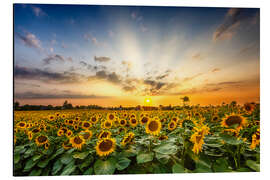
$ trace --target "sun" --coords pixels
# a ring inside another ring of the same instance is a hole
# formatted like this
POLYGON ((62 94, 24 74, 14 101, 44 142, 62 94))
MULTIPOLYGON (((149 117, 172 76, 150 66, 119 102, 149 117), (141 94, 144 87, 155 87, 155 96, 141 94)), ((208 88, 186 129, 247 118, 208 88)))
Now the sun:
POLYGON ((147 97, 148 98, 145 98, 144 102, 146 105, 150 105, 152 101, 151 98, 147 97))

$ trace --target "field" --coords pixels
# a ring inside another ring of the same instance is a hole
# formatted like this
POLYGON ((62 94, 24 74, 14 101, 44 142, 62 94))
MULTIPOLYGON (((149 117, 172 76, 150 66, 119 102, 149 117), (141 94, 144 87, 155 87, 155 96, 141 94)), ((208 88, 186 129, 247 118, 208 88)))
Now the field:
POLYGON ((177 110, 165 111, 161 110, 149 111, 129 111, 119 110, 115 111, 103 110, 72 110, 50 111, 14 111, 14 176, 63 175, 117 174, 182 173, 225 172, 241 172, 260 171, 260 111, 259 104, 249 103, 242 106, 232 103, 215 106, 202 107, 198 106, 184 107, 177 110))

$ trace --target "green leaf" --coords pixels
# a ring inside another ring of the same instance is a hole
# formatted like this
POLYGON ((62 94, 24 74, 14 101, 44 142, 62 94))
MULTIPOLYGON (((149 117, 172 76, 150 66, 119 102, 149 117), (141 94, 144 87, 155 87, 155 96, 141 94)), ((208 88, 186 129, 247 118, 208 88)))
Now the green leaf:
POLYGON ((60 160, 58 160, 54 163, 52 171, 52 175, 56 175, 61 169, 63 165, 60 160))
POLYGON ((25 167, 24 168, 24 172, 26 172, 30 170, 31 168, 35 166, 37 162, 35 162, 31 159, 29 159, 26 163, 25 167))
POLYGON ((93 168, 91 167, 87 169, 83 174, 84 175, 92 175, 93 173, 93 168))
POLYGON ((30 176, 38 176, 42 173, 42 169, 34 169, 34 171, 33 169, 29 175, 30 176))
POLYGON ((238 145, 243 143, 245 141, 239 140, 235 137, 234 136, 226 135, 222 134, 224 135, 220 135, 220 136, 225 142, 226 143, 232 145, 238 145))
POLYGON ((165 154, 157 153, 156 151, 155 156, 160 163, 164 164, 168 163, 169 159, 170 161, 170 156, 165 154))
POLYGON ((78 159, 84 159, 88 156, 89 152, 85 151, 87 152, 78 153, 74 154, 73 157, 73 158, 78 159))
POLYGON ((51 159, 46 159, 42 161, 41 160, 38 164, 38 167, 43 168, 45 168, 48 164, 50 160, 51 159))
POLYGON ((153 152, 142 152, 138 154, 136 158, 137 160, 137 162, 138 164, 143 163, 149 162, 153 160, 154 154, 153 152))
POLYGON ((260 172, 260 165, 255 162, 256 161, 251 160, 247 160, 246 163, 247 166, 253 170, 257 171, 255 172, 260 172))
POLYGON ((180 164, 177 163, 173 165, 172 170, 173 173, 185 173, 185 171, 184 167, 180 164))
POLYGON ((65 166, 61 174, 62 175, 69 175, 73 172, 75 171, 76 167, 74 163, 74 161, 71 161, 73 162, 65 166))
POLYGON ((162 144, 158 146, 154 149, 154 151, 159 153, 168 155, 173 154, 175 154, 177 151, 177 146, 171 143, 166 143, 162 144))
POLYGON ((218 158, 214 164, 213 163, 213 168, 215 172, 231 172, 231 169, 228 168, 228 163, 226 159, 222 158, 219 159, 218 158))
POLYGON ((50 159, 53 159, 57 156, 63 153, 65 150, 62 146, 61 148, 57 149, 57 151, 52 155, 50 159))
POLYGON ((89 156, 88 158, 84 160, 82 164, 81 163, 79 167, 82 172, 83 168, 90 166, 90 165, 93 161, 94 160, 93 156, 89 156))
POLYGON ((95 174, 101 175, 102 174, 113 174, 115 170, 116 166, 115 167, 116 162, 114 158, 110 158, 105 161, 104 161, 100 159, 97 160, 94 165, 94 170, 95 174))
POLYGON ((34 155, 32 158, 33 161, 35 161, 39 160, 42 156, 43 155, 34 155))
POLYGON ((62 159, 60 159, 63 164, 67 164, 71 162, 73 159, 74 158, 70 155, 69 154, 65 154, 65 155, 60 158, 62 159))
POLYGON ((20 160, 20 154, 15 154, 14 157, 14 163, 17 164, 20 160))
POLYGON ((131 161, 131 160, 125 157, 121 157, 123 158, 119 158, 116 165, 117 170, 122 170, 128 167, 131 161))
POLYGON ((26 151, 26 149, 24 145, 20 145, 22 146, 16 146, 14 152, 17 153, 22 153, 26 151))

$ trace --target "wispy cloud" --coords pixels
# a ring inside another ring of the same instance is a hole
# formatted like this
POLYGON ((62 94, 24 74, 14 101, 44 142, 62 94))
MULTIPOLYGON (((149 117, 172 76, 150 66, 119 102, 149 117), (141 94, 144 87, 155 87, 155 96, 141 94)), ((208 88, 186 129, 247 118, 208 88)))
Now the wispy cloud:
POLYGON ((64 56, 57 54, 51 54, 53 55, 48 55, 48 57, 44 58, 43 61, 45 65, 51 64, 51 62, 64 62, 68 61, 71 62, 72 60, 72 58, 71 57, 65 58, 64 56))
POLYGON ((25 46, 37 49, 40 51, 43 51, 43 49, 40 39, 37 38, 36 35, 33 34, 29 32, 25 32, 24 34, 21 34, 17 32, 15 34, 21 41, 25 46))
POLYGON ((226 14, 222 24, 217 28, 213 34, 213 41, 216 41, 222 39, 228 39, 232 38, 235 33, 236 33, 237 29, 240 25, 240 24, 249 19, 253 19, 251 18, 255 17, 248 14, 247 13, 247 9, 236 8, 232 8, 228 10, 226 14))
POLYGON ((40 7, 32 6, 31 7, 31 8, 33 12, 35 15, 35 16, 39 17, 43 16, 47 16, 47 15, 40 7))
POLYGON ((15 93, 15 99, 66 99, 64 98, 71 99, 86 99, 84 98, 92 99, 96 99, 109 98, 111 97, 105 96, 89 95, 85 94, 75 93, 68 91, 63 92, 59 93, 44 93, 28 91, 27 92, 19 93, 15 93))

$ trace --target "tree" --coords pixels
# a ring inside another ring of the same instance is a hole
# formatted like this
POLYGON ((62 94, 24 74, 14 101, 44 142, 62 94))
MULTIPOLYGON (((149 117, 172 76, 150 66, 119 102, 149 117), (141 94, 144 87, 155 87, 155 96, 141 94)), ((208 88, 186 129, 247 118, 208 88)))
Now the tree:
POLYGON ((19 105, 20 105, 18 101, 17 100, 14 104, 14 109, 17 110, 19 109, 19 105))
POLYGON ((187 96, 183 96, 185 97, 180 98, 183 102, 183 106, 186 106, 186 103, 190 101, 189 97, 187 96))

